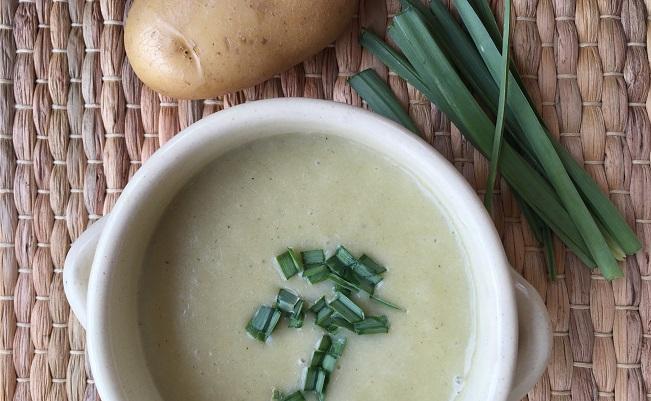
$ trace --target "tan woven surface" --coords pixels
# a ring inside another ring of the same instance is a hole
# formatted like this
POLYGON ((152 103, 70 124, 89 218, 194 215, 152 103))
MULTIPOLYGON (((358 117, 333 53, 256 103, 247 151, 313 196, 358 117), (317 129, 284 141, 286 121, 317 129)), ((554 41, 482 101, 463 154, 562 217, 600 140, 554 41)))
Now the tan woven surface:
MULTIPOLYGON (((124 0, 0 0, 0 401, 91 401, 99 399, 86 363, 84 333, 66 303, 62 287, 61 271, 68 246, 91 222, 110 211, 129 178, 156 149, 183 128, 203 116, 245 101, 278 96, 300 96, 329 99, 360 105, 360 100, 345 83, 348 75, 373 65, 386 77, 424 133, 424 137, 456 165, 465 177, 481 192, 486 179, 488 165, 436 108, 384 68, 356 43, 358 27, 367 25, 382 33, 391 14, 398 12, 397 0, 364 0, 350 31, 321 54, 267 82, 240 93, 205 101, 178 101, 160 96, 140 84, 125 59, 122 41, 124 15, 128 6, 124 0)), ((648 115, 649 63, 647 52, 647 7, 642 0, 513 0, 513 53, 529 91, 550 128, 611 196, 644 241, 644 250, 625 263, 626 278, 612 284, 592 274, 558 245, 559 280, 546 281, 543 257, 504 184, 499 192, 495 219, 513 265, 538 288, 547 303, 555 331, 553 357, 547 373, 528 397, 529 401, 601 400, 632 401, 651 400, 651 142, 651 126, 648 115)))

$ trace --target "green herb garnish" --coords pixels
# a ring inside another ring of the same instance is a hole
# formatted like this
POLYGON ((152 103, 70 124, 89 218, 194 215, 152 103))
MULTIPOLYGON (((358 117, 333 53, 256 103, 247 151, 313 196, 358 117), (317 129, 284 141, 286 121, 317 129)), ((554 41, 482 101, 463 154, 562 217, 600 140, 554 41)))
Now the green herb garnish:
POLYGON ((276 257, 276 259, 283 274, 285 279, 289 279, 298 273, 303 270, 301 262, 292 248, 288 248, 288 250, 282 254, 276 257))
POLYGON ((313 250, 305 251, 301 252, 302 260, 303 260, 303 264, 306 268, 310 266, 321 265, 325 264, 325 255, 323 249, 313 250))
POLYGON ((327 302, 325 298, 325 296, 323 296, 317 300, 309 309, 312 313, 318 314, 320 310, 327 306, 327 302))
POLYGON ((289 320, 288 327, 293 328, 301 328, 303 325, 305 316, 305 312, 302 309, 304 303, 305 302, 301 300, 299 304, 298 312, 295 311, 290 317, 289 320))
POLYGON ((364 320, 365 315, 363 310, 349 298, 345 295, 340 292, 337 292, 334 299, 327 304, 344 319, 350 323, 355 323, 364 320))
POLYGON ((344 337, 339 337, 341 338, 337 338, 333 341, 332 342, 328 352, 333 355, 338 359, 342 355, 347 343, 347 339, 344 337))
POLYGON ((386 316, 368 316, 363 320, 359 322, 353 324, 353 329, 356 334, 360 335, 377 334, 381 334, 388 333, 390 325, 386 316))
MULTIPOLYGON (((318 371, 322 370, 318 367, 309 367, 306 371, 304 382, 303 391, 314 391, 316 387, 318 371)), ((320 366, 320 363, 316 366, 320 366)))
POLYGON ((303 271, 303 277, 308 280, 311 284, 315 284, 323 281, 327 279, 330 272, 328 268, 324 263, 319 265, 314 265, 310 267, 303 271))
POLYGON ((400 311, 404 311, 404 309, 398 305, 394 303, 383 298, 379 297, 375 295, 370 295, 370 299, 381 304, 390 308, 395 309, 400 311))
POLYGON ((306 370, 303 391, 314 391, 319 399, 324 399, 327 385, 329 381, 330 374, 335 370, 337 362, 343 353, 346 343, 346 338, 337 338, 333 340, 329 335, 325 335, 321 339, 314 352, 309 366, 306 370))
POLYGON ((346 273, 347 269, 347 266, 340 261, 335 255, 334 255, 327 259, 326 263, 331 272, 338 275, 343 277, 346 273))
POLYGON ((294 312, 295 307, 301 300, 299 296, 293 292, 285 289, 281 289, 277 296, 276 303, 276 307, 283 312, 290 314, 294 312))
POLYGON ((350 267, 359 262, 355 257, 354 257, 350 251, 341 245, 337 247, 334 256, 345 266, 350 267))
POLYGON ((261 305, 255 312, 253 316, 246 326, 246 331, 254 338, 260 341, 265 342, 275 328, 281 316, 281 310, 264 305, 261 305))
POLYGON ((303 309, 305 302, 298 295, 291 291, 282 288, 277 295, 276 303, 276 307, 286 315, 289 316, 289 321, 288 326, 291 328, 299 328, 303 325, 305 313, 303 309))
POLYGON ((380 265, 371 258, 364 254, 359 259, 359 266, 363 266, 364 270, 368 272, 369 275, 379 275, 384 273, 387 271, 386 267, 380 265))
MULTIPOLYGON (((315 324, 330 333, 336 333, 341 327, 359 335, 387 333, 389 329, 389 323, 386 316, 366 316, 363 309, 351 299, 352 295, 361 292, 368 294, 371 299, 388 307, 401 310, 399 306, 374 295, 375 287, 383 279, 382 274, 386 272, 385 268, 366 255, 358 259, 343 246, 338 246, 334 255, 326 260, 323 250, 312 250, 301 252, 300 261, 292 247, 276 258, 286 280, 300 272, 304 278, 312 284, 328 280, 334 283, 335 295, 329 302, 323 295, 308 308, 304 300, 296 293, 287 289, 280 289, 273 307, 262 305, 256 311, 246 327, 246 331, 257 340, 266 341, 277 325, 282 315, 289 318, 288 327, 293 328, 303 327, 306 311, 315 314, 315 324)), ((334 338, 327 334, 322 337, 313 353, 304 377, 303 391, 313 391, 319 401, 324 401, 327 386, 346 345, 346 338, 334 338)), ((304 393, 297 391, 287 396, 277 389, 273 389, 271 401, 305 401, 304 393)))
POLYGON ((320 309, 316 316, 315 323, 319 326, 323 328, 327 328, 332 324, 331 319, 335 312, 328 304, 326 306, 320 309))

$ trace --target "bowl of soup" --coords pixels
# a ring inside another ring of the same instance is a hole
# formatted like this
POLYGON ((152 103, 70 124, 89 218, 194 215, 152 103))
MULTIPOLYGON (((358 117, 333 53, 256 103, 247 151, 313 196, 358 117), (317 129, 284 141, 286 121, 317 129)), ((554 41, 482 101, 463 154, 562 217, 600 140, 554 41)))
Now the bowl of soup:
POLYGON ((103 401, 217 401, 270 400, 274 391, 276 400, 305 386, 306 372, 324 335, 346 340, 345 351, 328 374, 327 393, 305 393, 305 398, 347 401, 413 399, 439 401, 509 401, 521 399, 544 372, 551 348, 551 330, 545 307, 535 290, 510 268, 492 221, 473 191, 456 169, 421 139, 400 126, 369 111, 327 101, 304 99, 275 99, 248 103, 219 112, 190 126, 161 148, 132 178, 111 213, 95 223, 72 245, 64 270, 64 286, 71 305, 87 332, 88 355, 96 385, 103 401), (329 257, 343 247, 384 267, 372 298, 326 281, 312 283, 301 273, 287 279, 276 258, 291 248, 296 252, 318 249, 329 257), (382 316, 387 330, 362 332, 344 321, 339 329, 317 324, 318 314, 310 312, 322 295, 332 303, 332 294, 347 291, 345 301, 360 306, 368 316, 382 316), (258 306, 273 304, 282 288, 306 301, 301 327, 289 327, 284 316, 262 340, 252 337, 249 325, 258 306), (392 300, 399 308, 387 307, 376 299, 392 300))

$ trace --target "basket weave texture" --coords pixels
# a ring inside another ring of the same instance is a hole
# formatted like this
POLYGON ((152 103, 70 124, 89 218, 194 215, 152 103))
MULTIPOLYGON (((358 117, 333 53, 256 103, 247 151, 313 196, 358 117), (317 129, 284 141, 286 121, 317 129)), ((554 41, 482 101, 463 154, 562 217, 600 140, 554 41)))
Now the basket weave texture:
MULTIPOLYGON (((142 85, 129 66, 123 47, 123 24, 130 0, 0 0, 0 401, 94 401, 99 399, 86 360, 84 331, 70 310, 63 291, 61 274, 67 249, 89 224, 110 211, 130 177, 162 145, 182 129, 206 115, 243 102, 270 97, 293 96, 327 99, 364 106, 345 81, 353 73, 372 66, 385 77, 419 126, 425 139, 449 159, 481 194, 484 190, 489 165, 436 108, 357 45, 357 34, 362 25, 382 33, 399 7, 397 0, 363 0, 349 31, 324 51, 284 73, 250 89, 204 101, 180 101, 160 95, 142 85)), ((512 52, 529 93, 550 129, 585 167, 624 214, 644 243, 644 250, 624 263, 625 278, 611 283, 586 269, 557 242, 558 281, 546 280, 543 254, 525 223, 506 185, 501 184, 497 194, 495 221, 513 266, 540 291, 549 309, 554 329, 553 357, 545 375, 528 396, 528 401, 651 401, 651 139, 647 16, 651 1, 635 0, 513 0, 512 52)), ((501 1, 492 0, 492 6, 500 15, 501 1)))

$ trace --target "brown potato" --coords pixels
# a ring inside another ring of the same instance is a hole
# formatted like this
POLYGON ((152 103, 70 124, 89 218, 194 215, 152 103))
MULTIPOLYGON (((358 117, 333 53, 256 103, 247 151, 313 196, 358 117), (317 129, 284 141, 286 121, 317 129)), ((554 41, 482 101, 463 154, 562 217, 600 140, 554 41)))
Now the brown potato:
POLYGON ((178 98, 207 98, 248 87, 265 80, 312 55, 336 39, 350 23, 357 6, 357 0, 136 0, 129 13, 125 29, 125 46, 127 54, 135 72, 146 85, 166 95, 178 98))

